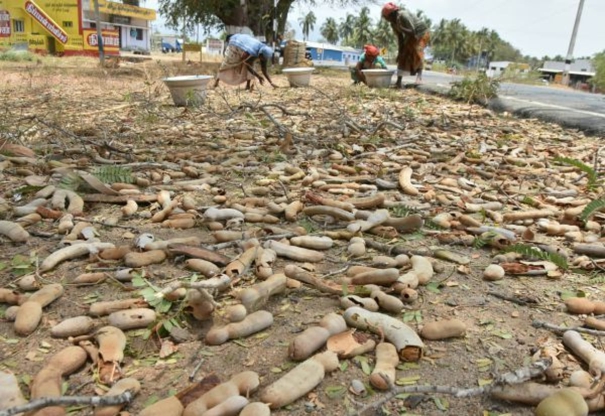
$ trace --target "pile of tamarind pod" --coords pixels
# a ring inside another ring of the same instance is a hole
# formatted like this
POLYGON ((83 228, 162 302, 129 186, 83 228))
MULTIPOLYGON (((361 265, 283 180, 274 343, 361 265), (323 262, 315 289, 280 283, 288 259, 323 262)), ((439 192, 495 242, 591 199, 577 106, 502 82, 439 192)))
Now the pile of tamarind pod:
MULTIPOLYGON (((16 203, 0 198, 0 238, 19 250, 30 248, 42 238, 49 243, 36 253, 35 270, 0 290, 0 303, 8 305, 4 316, 21 343, 33 335, 50 336, 54 351, 38 363, 28 391, 31 399, 62 396, 64 383, 79 371, 94 369, 93 378, 108 396, 145 391, 151 380, 139 380, 131 370, 133 338, 145 330, 159 347, 177 348, 171 342, 193 342, 213 353, 281 329, 283 315, 277 304, 293 293, 316 289, 331 300, 330 309, 313 311, 313 320, 283 337, 283 361, 291 360, 284 374, 261 367, 209 375, 137 412, 144 415, 266 415, 295 403, 320 386, 345 361, 366 353, 374 364, 361 383, 386 392, 395 384, 400 363, 421 363, 434 344, 474 334, 471 314, 434 315, 419 324, 402 322, 401 315, 407 310, 421 307, 430 315, 426 288, 445 279, 444 264, 466 269, 477 268, 470 251, 489 257, 480 274, 486 285, 512 276, 527 275, 561 279, 570 268, 596 269, 605 257, 602 208, 592 205, 604 188, 576 164, 566 163, 560 156, 572 155, 587 165, 598 147, 575 134, 563 142, 560 131, 534 132, 531 123, 520 121, 516 125, 524 134, 502 135, 500 123, 482 110, 476 110, 487 126, 477 127, 465 108, 447 113, 460 130, 434 128, 436 121, 421 113, 423 123, 410 123, 405 133, 415 140, 402 145, 399 131, 382 127, 380 146, 367 142, 368 129, 344 120, 331 103, 312 97, 300 105, 322 105, 326 110, 321 123, 301 117, 288 124, 287 113, 274 118, 284 130, 337 140, 339 147, 297 143, 299 151, 278 162, 264 163, 259 156, 270 146, 280 146, 273 135, 243 116, 217 128, 201 126, 184 113, 182 125, 157 129, 153 132, 180 147, 166 147, 151 168, 134 170, 128 181, 101 181, 89 161, 53 158, 38 172, 36 153, 21 149, 32 169, 20 168, 24 183, 36 188, 16 203), (116 287, 125 295, 118 299, 94 296, 76 312, 63 314, 61 306, 73 301, 71 294, 116 287), (197 340, 185 329, 166 324, 167 316, 176 311, 184 326, 197 334, 197 340), (65 189, 68 173, 84 185, 65 189), (404 238, 421 235, 419 244, 404 238), (242 174, 242 184, 235 184, 233 177, 242 174), (526 249, 508 251, 520 244, 526 249)), ((543 374, 550 383, 567 382, 567 368, 580 367, 560 355, 561 342, 586 365, 588 372, 574 372, 566 389, 535 383, 494 389, 492 397, 534 405, 538 415, 579 415, 604 408, 602 397, 591 389, 604 370, 602 352, 573 331, 566 331, 561 341, 539 345, 532 361, 548 355, 553 363, 543 374)), ((591 328, 604 329, 605 324, 594 316, 604 313, 603 303, 591 296, 566 299, 564 308, 591 328)), ((17 388, 13 394, 15 404, 24 402, 16 377, 0 372, 0 379, 17 388)), ((94 415, 118 415, 128 406, 96 406, 94 415)), ((133 165, 149 163, 149 153, 132 150, 133 165)), ((65 414, 66 408, 58 404, 36 414, 65 414)), ((120 167, 118 162, 94 154, 93 162, 120 167)), ((156 147, 145 133, 142 146, 156 147)), ((366 115, 378 123, 376 109, 366 115)), ((403 111, 403 102, 388 105, 403 111)))

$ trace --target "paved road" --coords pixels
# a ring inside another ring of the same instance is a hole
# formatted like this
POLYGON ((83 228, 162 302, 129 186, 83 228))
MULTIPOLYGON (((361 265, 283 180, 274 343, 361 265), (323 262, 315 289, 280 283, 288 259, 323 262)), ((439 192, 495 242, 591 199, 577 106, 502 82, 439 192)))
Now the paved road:
MULTIPOLYGON (((500 85, 499 97, 491 101, 490 106, 496 110, 511 112, 524 117, 534 117, 558 123, 567 127, 578 128, 592 134, 605 137, 605 95, 593 94, 566 89, 554 86, 537 86, 518 84, 504 83, 500 85)), ((426 89, 433 91, 432 87, 447 88, 451 82, 461 79, 462 77, 429 71, 425 71, 423 79, 426 89)), ((405 77, 405 81, 413 82, 414 77, 405 77)))
MULTIPOLYGON (((498 97, 490 101, 489 107, 496 111, 506 111, 521 117, 536 118, 546 121, 553 122, 567 127, 579 129, 596 136, 605 138, 605 95, 593 94, 566 89, 555 86, 535 86, 519 84, 503 83, 500 88, 498 97)), ((423 75, 423 84, 418 89, 428 92, 437 93, 446 93, 452 83, 464 77, 426 70, 423 75)), ((334 66, 346 70, 340 63, 318 62, 317 66, 334 66)), ((404 77, 403 83, 415 83, 415 77, 404 77)), ((389 65, 389 69, 396 69, 395 65, 389 65)))

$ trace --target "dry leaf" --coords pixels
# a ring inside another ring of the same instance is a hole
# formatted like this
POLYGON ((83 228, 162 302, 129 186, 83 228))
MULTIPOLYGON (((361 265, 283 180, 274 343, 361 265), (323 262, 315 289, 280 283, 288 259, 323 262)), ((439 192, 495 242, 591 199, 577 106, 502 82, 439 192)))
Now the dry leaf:
POLYGON ((160 358, 164 358, 169 356, 178 351, 178 345, 176 345, 171 341, 167 339, 163 339, 162 341, 160 350, 159 355, 160 358))
POLYGON ((355 330, 352 329, 348 331, 333 335, 328 339, 327 344, 327 349, 336 353, 340 356, 349 354, 354 350, 362 345, 356 340, 354 336, 355 330))

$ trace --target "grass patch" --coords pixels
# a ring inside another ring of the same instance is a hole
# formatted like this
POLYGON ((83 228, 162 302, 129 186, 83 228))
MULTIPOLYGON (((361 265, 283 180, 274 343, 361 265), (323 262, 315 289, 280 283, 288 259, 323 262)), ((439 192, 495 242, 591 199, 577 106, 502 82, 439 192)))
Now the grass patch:
POLYGON ((18 51, 10 50, 8 51, 0 52, 0 61, 9 62, 22 62, 33 61, 37 58, 35 54, 27 51, 18 51))

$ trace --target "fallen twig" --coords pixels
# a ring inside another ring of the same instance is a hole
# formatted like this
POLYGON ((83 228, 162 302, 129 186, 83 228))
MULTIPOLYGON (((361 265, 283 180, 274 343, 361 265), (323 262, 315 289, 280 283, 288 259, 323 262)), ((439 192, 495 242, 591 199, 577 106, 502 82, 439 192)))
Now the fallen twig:
POLYGON ((531 325, 535 328, 541 328, 550 330, 557 333, 561 334, 569 330, 572 330, 578 332, 596 336, 605 336, 605 331, 598 330, 580 327, 568 327, 558 326, 546 322, 538 321, 533 321, 531 325))
POLYGON ((124 204, 130 200, 132 200, 138 203, 149 203, 157 201, 157 195, 153 194, 125 195, 115 195, 93 194, 82 194, 81 196, 84 202, 96 202, 103 203, 124 204))
POLYGON ((204 357, 202 357, 193 369, 189 376, 189 382, 193 382, 197 373, 200 369, 205 360, 204 357))
POLYGON ((393 246, 386 244, 377 242, 372 239, 366 238, 364 240, 367 247, 384 253, 393 256, 405 254, 409 256, 414 255, 431 256, 431 251, 427 249, 419 250, 409 249, 400 245, 393 245, 393 246))
POLYGON ((221 275, 204 281, 194 282, 188 282, 176 281, 171 283, 160 291, 154 295, 158 298, 161 298, 170 293, 180 288, 188 288, 200 290, 203 294, 208 294, 209 300, 213 298, 204 290, 206 289, 219 291, 228 287, 232 280, 226 275, 221 275))
MULTIPOLYGON (((246 239, 236 240, 205 246, 206 249, 214 251, 234 247, 241 245, 246 239)), ((255 237, 258 241, 272 240, 280 240, 285 238, 289 238, 287 239, 298 235, 295 233, 285 233, 281 234, 275 234, 257 237, 255 237)))
POLYGON ((50 397, 33 400, 28 403, 10 408, 0 412, 0 416, 10 416, 22 413, 30 412, 52 406, 71 406, 75 405, 98 406, 113 406, 131 402, 134 397, 133 392, 127 391, 121 394, 112 396, 72 396, 50 397))
POLYGON ((461 398, 477 396, 489 393, 498 386, 505 385, 519 384, 541 375, 552 363, 552 358, 545 358, 535 362, 530 365, 502 375, 496 378, 493 383, 482 387, 466 388, 460 388, 448 386, 408 386, 398 387, 391 384, 391 389, 384 397, 377 401, 366 406, 357 413, 357 416, 362 416, 369 412, 368 415, 373 414, 385 403, 389 401, 397 395, 406 393, 427 394, 443 394, 461 398))
POLYGON ((487 294, 522 306, 527 306, 530 304, 536 305, 539 302, 535 299, 527 296, 516 297, 493 291, 489 291, 487 294))

